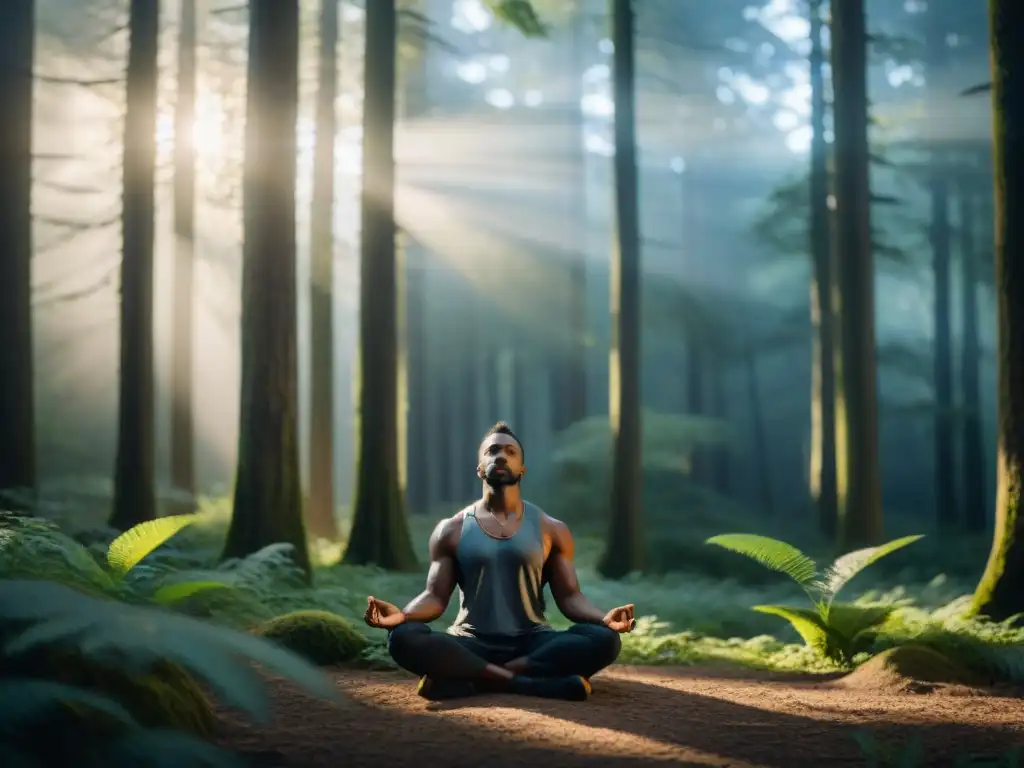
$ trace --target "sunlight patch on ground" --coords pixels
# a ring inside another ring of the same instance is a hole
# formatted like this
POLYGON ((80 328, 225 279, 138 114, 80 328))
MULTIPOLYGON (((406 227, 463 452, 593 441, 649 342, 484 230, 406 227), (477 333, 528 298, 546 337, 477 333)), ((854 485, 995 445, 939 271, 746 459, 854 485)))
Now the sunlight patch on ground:
POLYGON ((429 704, 415 694, 415 682, 412 677, 396 677, 393 683, 363 688, 340 677, 339 682, 348 695, 366 704, 403 711, 425 711, 443 720, 453 720, 469 723, 490 733, 499 733, 520 744, 578 754, 628 757, 641 754, 646 761, 686 761, 687 765, 728 766, 746 765, 698 749, 676 745, 665 741, 618 729, 574 721, 571 717, 572 708, 613 707, 611 702, 600 702, 596 699, 583 703, 552 702, 543 700, 512 700, 506 704, 501 698, 491 697, 450 706, 443 704, 429 704), (629 738, 628 754, 623 754, 624 736, 629 738), (537 711, 542 708, 549 712, 537 711))

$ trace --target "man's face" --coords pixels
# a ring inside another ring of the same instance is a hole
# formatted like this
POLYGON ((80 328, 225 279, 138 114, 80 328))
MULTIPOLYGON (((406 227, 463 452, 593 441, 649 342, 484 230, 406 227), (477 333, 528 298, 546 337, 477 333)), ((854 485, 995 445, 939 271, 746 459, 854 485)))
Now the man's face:
POLYGON ((525 470, 523 463, 521 447, 515 439, 508 435, 499 433, 488 436, 481 444, 478 463, 478 476, 493 486, 513 485, 519 482, 525 470))

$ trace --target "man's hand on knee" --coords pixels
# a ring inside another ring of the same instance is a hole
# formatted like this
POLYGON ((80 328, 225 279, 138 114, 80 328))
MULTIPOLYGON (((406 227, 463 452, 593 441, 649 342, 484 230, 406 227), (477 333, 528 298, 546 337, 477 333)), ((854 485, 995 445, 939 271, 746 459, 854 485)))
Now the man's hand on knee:
POLYGON ((370 596, 364 618, 365 623, 371 627, 390 630, 405 622, 405 614, 395 605, 370 596))

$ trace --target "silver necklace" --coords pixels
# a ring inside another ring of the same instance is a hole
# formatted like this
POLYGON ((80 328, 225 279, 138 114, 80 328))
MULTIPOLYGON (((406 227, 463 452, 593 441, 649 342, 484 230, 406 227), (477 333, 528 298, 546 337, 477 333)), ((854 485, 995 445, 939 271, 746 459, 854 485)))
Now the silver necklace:
MULTIPOLYGON (((493 520, 497 523, 500 529, 499 537, 504 539, 509 537, 509 533, 505 530, 505 524, 497 517, 493 511, 485 507, 484 507, 493 520)), ((517 521, 520 516, 520 512, 517 510, 515 517, 517 521)))

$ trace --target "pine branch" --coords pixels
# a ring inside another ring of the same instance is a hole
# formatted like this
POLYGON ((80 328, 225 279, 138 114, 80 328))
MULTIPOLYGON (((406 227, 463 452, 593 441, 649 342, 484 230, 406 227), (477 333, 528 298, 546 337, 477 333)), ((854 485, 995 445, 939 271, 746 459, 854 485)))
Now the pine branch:
POLYGON ((992 90, 992 82, 987 82, 972 86, 962 91, 959 95, 962 96, 971 96, 986 93, 990 93, 992 90))

